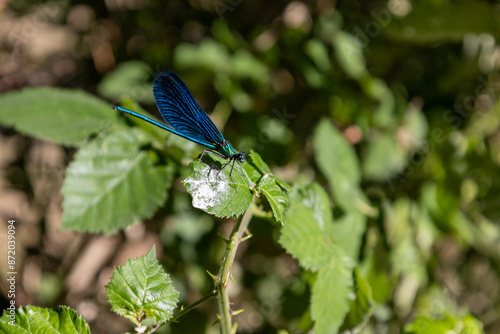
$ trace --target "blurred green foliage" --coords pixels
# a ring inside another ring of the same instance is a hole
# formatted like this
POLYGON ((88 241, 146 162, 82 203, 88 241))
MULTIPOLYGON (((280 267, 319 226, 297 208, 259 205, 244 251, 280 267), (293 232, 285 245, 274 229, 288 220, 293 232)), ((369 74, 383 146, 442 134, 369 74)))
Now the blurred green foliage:
MULTIPOLYGON (((137 102, 157 116, 150 90, 153 77, 165 68, 178 72, 236 149, 257 152, 276 175, 295 187, 283 228, 272 219, 273 206, 263 199, 258 203, 262 211, 249 225, 253 234, 235 271, 239 294, 233 301, 246 311, 236 318, 243 333, 303 333, 314 327, 318 333, 361 327, 362 333, 446 333, 452 329, 460 333, 500 332, 500 184, 498 177, 500 158, 499 46, 500 24, 498 3, 490 1, 363 1, 327 2, 172 1, 163 2, 87 3, 60 3, 58 15, 47 14, 47 22, 71 32, 71 36, 82 48, 71 49, 76 66, 68 75, 54 76, 50 84, 85 90, 140 112, 137 102), (311 246, 325 246, 334 261, 312 265, 302 238, 309 233, 315 237, 311 246), (79 5, 94 13, 86 27, 77 29, 67 15, 79 5), (90 41, 97 37, 112 50, 108 54, 96 52, 90 41), (291 260, 282 246, 299 261, 291 260), (313 322, 330 317, 332 322, 313 322), (105 68, 107 56, 114 60, 105 68), (331 300, 335 307, 324 307, 331 300)), ((133 119, 117 120, 114 112, 80 92, 48 89, 33 103, 31 89, 0 96, 0 123, 21 132, 66 145, 81 145, 116 123, 140 128, 148 138, 146 145, 134 145, 127 154, 137 154, 160 180, 150 187, 166 191, 168 199, 149 221, 148 228, 160 233, 165 253, 162 262, 185 304, 213 288, 205 270, 216 272, 222 247, 217 235, 220 223, 193 208, 186 193, 175 181, 189 175, 189 165, 201 148, 133 119), (89 128, 78 116, 84 109, 93 110, 102 124, 89 128), (165 166, 176 166, 166 173, 165 166)), ((169 333, 213 333, 214 310, 202 307, 162 330, 169 333)), ((34 1, 14 1, 3 11, 11 17, 26 18, 42 6, 34 1)), ((61 58, 55 56, 34 60, 26 77, 48 71, 61 58)), ((8 174, 10 184, 22 184, 28 194, 31 186, 8 174)), ((86 147, 99 160, 110 158, 98 150, 92 150, 86 147)), ((70 166, 66 181, 78 179, 70 166)), ((150 215, 143 195, 143 213, 140 218, 150 215)), ((100 333, 99 318, 90 324, 100 333)), ((122 141, 140 130, 121 136, 122 141)), ((76 216, 72 227, 80 225, 76 216)))

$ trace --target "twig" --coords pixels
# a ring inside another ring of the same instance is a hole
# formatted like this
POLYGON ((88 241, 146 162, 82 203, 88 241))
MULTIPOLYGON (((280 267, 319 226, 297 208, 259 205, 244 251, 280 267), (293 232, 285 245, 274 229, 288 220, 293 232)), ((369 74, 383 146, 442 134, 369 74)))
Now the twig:
POLYGON ((171 319, 170 318, 167 322, 163 322, 150 326, 145 332, 144 330, 144 334, 148 334, 153 333, 160 327, 167 323, 175 322, 181 317, 203 303, 213 299, 217 296, 216 292, 215 291, 203 297, 197 301, 190 305, 185 308, 183 308, 174 314, 171 319))
POLYGON ((227 289, 227 285, 229 278, 232 265, 234 261, 237 249, 239 245, 244 239, 244 234, 253 215, 253 200, 252 203, 243 216, 234 227, 229 240, 218 276, 216 280, 216 287, 218 298, 222 334, 230 334, 232 331, 232 312, 230 308, 229 296, 227 289))

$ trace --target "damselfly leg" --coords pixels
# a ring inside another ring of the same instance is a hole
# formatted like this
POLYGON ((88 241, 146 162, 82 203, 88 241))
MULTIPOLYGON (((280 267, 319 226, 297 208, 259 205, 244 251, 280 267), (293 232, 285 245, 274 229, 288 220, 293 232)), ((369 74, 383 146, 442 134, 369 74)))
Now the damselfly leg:
MULTIPOLYGON (((220 176, 220 173, 233 161, 229 175, 229 177, 234 187, 237 189, 235 182, 232 176, 232 174, 236 160, 235 158, 230 157, 228 162, 223 165, 216 175, 216 179, 222 180, 220 176)), ((205 153, 212 154, 219 157, 224 159, 228 159, 227 157, 216 152, 209 150, 204 150, 200 156, 198 163, 195 169, 196 170, 198 170, 199 165, 205 153)), ((207 174, 207 178, 209 178, 212 170, 212 168, 209 168, 209 170, 207 174)), ((239 171, 237 172, 243 177, 244 175, 239 171)), ((240 164, 240 168, 243 170, 241 166, 240 164)))

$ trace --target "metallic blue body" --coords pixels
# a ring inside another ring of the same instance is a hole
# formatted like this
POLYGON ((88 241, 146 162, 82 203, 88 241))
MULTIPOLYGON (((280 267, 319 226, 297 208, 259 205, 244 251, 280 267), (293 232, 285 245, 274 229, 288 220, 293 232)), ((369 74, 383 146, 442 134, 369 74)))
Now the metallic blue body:
POLYGON ((186 139, 202 145, 208 149, 207 151, 229 160, 242 162, 246 160, 243 152, 236 152, 230 143, 226 141, 220 131, 206 113, 199 105, 186 85, 176 74, 170 71, 164 71, 155 78, 153 85, 153 91, 156 104, 163 118, 169 126, 163 124, 123 107, 115 106, 114 109, 141 119, 186 139))

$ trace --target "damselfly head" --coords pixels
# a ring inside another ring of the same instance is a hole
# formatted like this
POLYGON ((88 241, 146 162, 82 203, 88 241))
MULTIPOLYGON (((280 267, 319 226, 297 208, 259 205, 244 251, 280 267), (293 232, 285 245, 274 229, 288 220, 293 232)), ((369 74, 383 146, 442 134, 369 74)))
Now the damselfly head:
POLYGON ((245 160, 245 154, 244 152, 240 152, 236 154, 234 159, 240 162, 244 162, 245 160))

